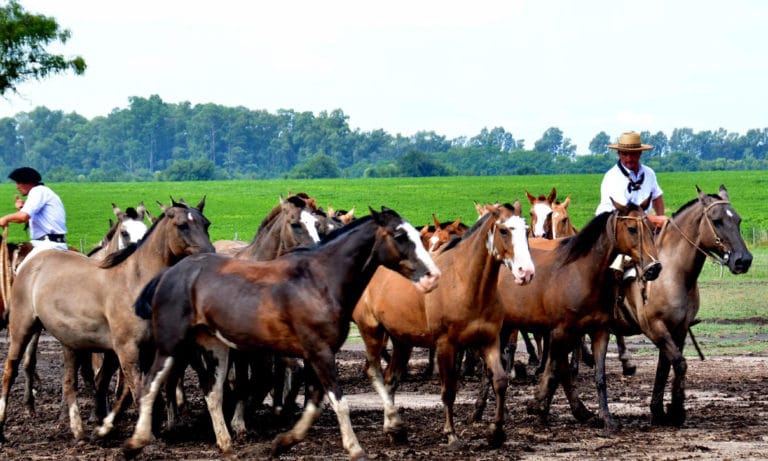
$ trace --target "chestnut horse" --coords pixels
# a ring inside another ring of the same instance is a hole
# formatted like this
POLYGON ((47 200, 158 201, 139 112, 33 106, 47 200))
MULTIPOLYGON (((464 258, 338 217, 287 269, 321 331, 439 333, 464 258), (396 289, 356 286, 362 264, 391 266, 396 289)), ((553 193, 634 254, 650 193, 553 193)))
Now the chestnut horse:
MULTIPOLYGON (((748 250, 740 232, 740 217, 731 204, 726 187, 721 185, 718 194, 705 194, 697 187, 698 197, 683 205, 671 218, 656 239, 656 246, 664 268, 657 280, 646 283, 645 288, 633 283, 626 292, 625 303, 618 309, 614 328, 626 335, 644 333, 660 350, 650 406, 653 424, 683 425, 686 416, 684 405, 687 364, 683 352, 686 336, 697 314, 700 302, 697 279, 708 256, 728 267, 733 274, 745 274, 751 266, 752 256, 748 250), (664 392, 671 368, 675 370, 671 393, 671 401, 666 414, 663 406, 664 392)), ((602 349, 595 354, 604 355, 606 350, 602 349)))
POLYGON ((417 230, 393 210, 382 208, 339 229, 309 249, 300 248, 270 261, 241 260, 214 254, 191 257, 153 279, 136 301, 136 312, 145 318, 150 317, 157 348, 154 361, 146 378, 140 402, 140 412, 134 433, 124 447, 127 455, 134 455, 152 440, 151 424, 153 405, 162 382, 185 368, 191 351, 202 349, 203 364, 191 362, 198 372, 219 448, 225 455, 232 451, 231 439, 222 415, 222 389, 226 377, 229 350, 262 351, 303 358, 310 365, 307 369, 313 392, 301 418, 290 431, 280 434, 273 440, 273 456, 278 454, 304 439, 308 430, 320 415, 322 400, 326 392, 340 424, 343 445, 352 460, 366 457, 351 426, 349 406, 337 378, 335 356, 348 335, 352 310, 378 267, 383 266, 399 272, 420 290, 429 291, 436 286, 440 273, 421 243, 417 230))
MULTIPOLYGON (((153 225, 139 244, 111 254, 101 263, 76 252, 51 250, 41 252, 22 266, 12 287, 11 300, 13 313, 10 317, 9 329, 11 338, 5 363, 0 400, 0 437, 6 419, 9 391, 17 375, 20 357, 31 338, 43 328, 61 342, 64 355, 64 371, 63 388, 70 416, 70 427, 76 439, 81 439, 84 434, 76 398, 75 379, 76 351, 115 351, 128 386, 135 398, 140 379, 139 362, 140 345, 150 337, 149 324, 134 314, 131 304, 146 282, 159 272, 191 254, 214 251, 208 236, 209 221, 202 214, 204 199, 194 209, 182 201, 163 208, 163 214, 153 225)), ((98 434, 103 436, 109 432, 119 409, 118 405, 104 420, 98 434)), ((113 371, 104 371, 110 377, 113 371)))
POLYGON ((438 359, 445 416, 444 432, 450 445, 458 445, 460 441, 454 429, 453 408, 456 392, 455 360, 458 349, 472 347, 481 350, 487 367, 492 374, 497 406, 490 436, 491 443, 498 446, 504 439, 504 403, 507 379, 500 362, 499 333, 503 318, 503 312, 497 300, 497 286, 502 264, 508 266, 506 271, 520 286, 528 283, 535 272, 528 250, 525 221, 518 215, 501 220, 499 207, 493 206, 460 238, 434 257, 443 275, 437 290, 425 295, 414 289, 390 271, 381 269, 375 275, 363 294, 352 316, 365 343, 367 355, 367 372, 375 389, 384 402, 384 431, 397 442, 405 438, 405 428, 394 404, 394 393, 414 346, 435 348, 438 359), (394 350, 383 377, 380 359, 388 338, 392 340, 394 350))
POLYGON ((531 220, 528 237, 553 239, 552 228, 552 205, 556 199, 556 189, 553 187, 549 194, 546 196, 542 194, 536 197, 526 191, 526 195, 531 205, 531 210, 530 212, 531 220))
MULTIPOLYGON (((619 252, 628 255, 641 267, 647 267, 649 261, 657 261, 651 228, 644 211, 648 201, 639 206, 631 203, 625 206, 614 204, 617 210, 597 215, 575 236, 562 239, 554 250, 531 250, 538 275, 528 287, 519 287, 509 275, 503 272, 499 280, 499 291, 504 311, 504 332, 517 328, 549 334, 549 352, 545 368, 536 391, 535 399, 529 406, 529 411, 544 416, 548 415, 550 404, 558 385, 562 385, 574 416, 581 422, 594 416, 578 398, 572 379, 567 357, 585 333, 591 333, 594 341, 606 341, 612 313, 604 307, 615 301, 615 284, 609 265, 619 252)), ((475 420, 481 418, 485 405, 485 394, 476 403, 475 420)), ((610 419, 606 401, 601 401, 600 411, 607 425, 610 419)), ((658 275, 658 265, 654 265, 644 276, 650 279, 658 275)), ((486 394, 488 385, 483 385, 482 390, 486 394)))

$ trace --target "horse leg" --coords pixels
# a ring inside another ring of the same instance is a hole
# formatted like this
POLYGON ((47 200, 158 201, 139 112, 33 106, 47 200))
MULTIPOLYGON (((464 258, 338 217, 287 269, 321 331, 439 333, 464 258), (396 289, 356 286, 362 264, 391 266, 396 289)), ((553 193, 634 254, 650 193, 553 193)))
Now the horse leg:
POLYGON ((551 353, 554 356, 556 352, 561 355, 557 361, 558 367, 555 369, 559 376, 559 381, 562 385, 564 393, 570 406, 573 416, 580 422, 585 422, 595 417, 594 414, 587 409, 579 397, 575 386, 571 367, 567 358, 567 351, 571 350, 579 349, 578 344, 580 340, 571 341, 563 340, 555 344, 553 340, 551 353))
POLYGON ((676 341, 679 355, 676 355, 671 362, 675 374, 672 385, 671 402, 667 410, 668 420, 672 426, 682 426, 686 418, 686 413, 684 405, 685 397, 685 391, 687 368, 687 362, 683 354, 685 338, 686 333, 684 332, 681 339, 676 341))
POLYGON ((496 408, 493 421, 490 427, 488 442, 491 447, 498 447, 502 445, 506 438, 504 430, 506 392, 508 385, 508 376, 501 365, 500 352, 499 337, 497 336, 494 342, 486 346, 483 350, 483 356, 487 369, 487 374, 492 375, 492 381, 496 399, 496 408))
POLYGON ((591 334, 592 346, 592 350, 594 354, 595 360, 594 378, 598 396, 599 412, 600 417, 604 423, 604 427, 606 431, 613 431, 618 427, 611 415, 608 407, 607 394, 607 387, 605 366, 609 337, 608 331, 603 329, 595 332, 591 334))
MULTIPOLYGON (((381 357, 387 343, 387 335, 381 330, 375 327, 369 328, 362 324, 357 324, 364 339, 366 350, 366 372, 374 389, 382 400, 384 411, 384 419, 383 430, 392 443, 404 443, 407 439, 407 432, 394 403, 394 395, 391 391, 390 384, 398 385, 396 381, 392 383, 393 374, 390 370, 393 364, 393 358, 400 347, 405 347, 393 341, 393 350, 387 365, 387 373, 388 377, 386 384, 381 365, 381 357)), ((402 352, 397 352, 398 360, 402 356, 402 352)))
POLYGON ((32 417, 35 413, 35 399, 34 382, 36 371, 37 351, 40 335, 39 331, 34 333, 29 343, 25 349, 23 368, 25 375, 24 402, 27 414, 32 417))
POLYGON ((230 425, 235 436, 238 437, 245 435, 247 431, 244 419, 245 407, 249 389, 254 389, 254 395, 258 394, 262 402, 275 380, 265 379, 258 380, 264 383, 271 383, 267 385, 257 388, 250 386, 249 370, 254 376, 258 375, 263 376, 271 376, 273 360, 279 360, 273 354, 267 364, 260 360, 261 357, 245 353, 241 351, 232 350, 230 354, 231 358, 231 365, 234 370, 234 388, 233 397, 235 401, 233 414, 230 420, 230 425))
POLYGON ((627 348, 626 345, 624 336, 620 335, 615 335, 619 356, 622 366, 622 372, 624 376, 631 376, 635 375, 637 367, 632 361, 631 354, 627 348))
MULTIPOLYGON (((308 430, 320 415, 323 396, 327 392, 332 408, 336 414, 340 429, 343 445, 352 460, 366 459, 366 454, 360 445, 352 427, 348 402, 341 389, 336 371, 335 354, 325 344, 313 351, 311 356, 305 359, 312 367, 311 379, 320 384, 314 386, 311 400, 306 406, 300 419, 290 431, 277 435, 272 444, 272 455, 275 456, 304 439, 308 430)), ((396 355, 393 353, 393 362, 396 355)))
POLYGON ((4 430, 8 407, 10 390, 18 374, 22 350, 26 350, 34 336, 39 334, 42 327, 41 324, 30 316, 22 317, 17 314, 14 318, 10 318, 10 322, 8 328, 10 335, 10 342, 4 367, 2 382, 2 390, 0 394, 0 441, 5 441, 4 430))
POLYGON ((158 350, 152 365, 146 377, 139 402, 139 414, 133 434, 126 442, 123 449, 126 457, 131 458, 137 455, 141 449, 150 443, 152 439, 152 428, 153 408, 157 397, 163 384, 167 379, 174 365, 174 357, 169 354, 165 354, 158 350))
MULTIPOLYGON (((509 377, 514 371, 514 359, 517 347, 518 337, 520 330, 515 328, 510 331, 502 327, 500 335, 500 347, 502 351, 502 361, 505 372, 509 377)), ((525 332, 523 332, 523 336, 525 337, 525 332)))
MULTIPOLYGON (((455 354, 456 348, 446 339, 438 340, 436 350, 437 357, 441 380, 441 396, 444 407, 445 421, 443 429, 443 433, 447 436, 449 449, 457 449, 463 444, 455 431, 453 414, 453 410, 456 394, 457 372, 455 366, 455 354)), ((494 346, 498 349, 498 343, 494 346)))
POLYGON ((551 332, 545 340, 544 348, 546 361, 542 363, 544 369, 540 375, 538 384, 534 394, 534 399, 527 404, 527 413, 537 415, 542 424, 546 424, 550 409, 552 399, 559 383, 557 370, 560 365, 559 361, 567 361, 566 354, 559 353, 552 343, 553 343, 554 332, 551 332))
POLYGON ((685 419, 684 398, 685 378, 687 371, 687 363, 680 348, 673 339, 671 335, 665 327, 656 325, 655 331, 661 331, 656 342, 654 341, 659 349, 659 358, 651 402, 652 424, 659 425, 663 424, 682 425, 685 419), (669 377, 670 367, 674 368, 675 376, 673 383, 673 401, 666 416, 663 407, 664 390, 669 377))
POLYGON ((428 348, 428 361, 426 366, 422 373, 423 378, 426 379, 430 378, 433 375, 435 366, 435 348, 431 347, 433 348, 428 348))
POLYGON ((548 333, 542 336, 542 344, 539 367, 535 371, 535 375, 541 375, 544 373, 546 364, 548 360, 550 345, 550 337, 551 333, 548 333))
MULTIPOLYGON (((528 366, 539 366, 540 360, 537 353, 536 348, 531 340, 529 334, 525 331, 521 331, 522 337, 524 342, 528 356, 528 366)), ((517 342, 517 338, 515 336, 515 343, 517 342)))
POLYGON ((76 441, 82 440, 84 435, 82 420, 80 414, 76 396, 77 392, 76 383, 77 365, 78 355, 76 351, 62 344, 64 370, 64 374, 62 384, 62 389, 69 415, 70 428, 76 441))
MULTIPOLYGON (((93 414, 97 421, 103 420, 107 415, 108 400, 109 388, 112 378, 119 368, 119 363, 116 355, 110 351, 104 353, 100 359, 101 363, 95 375, 95 402, 93 414)), ((90 359, 90 353, 88 358, 90 359)))
POLYGON ((134 402, 139 400, 138 392, 141 386, 141 372, 139 360, 139 347, 129 340, 115 346, 115 352, 120 364, 120 370, 122 370, 125 382, 125 388, 113 406, 109 414, 102 420, 102 424, 96 429, 96 435, 101 438, 105 437, 111 432, 118 417, 127 405, 128 393, 133 399, 134 402))

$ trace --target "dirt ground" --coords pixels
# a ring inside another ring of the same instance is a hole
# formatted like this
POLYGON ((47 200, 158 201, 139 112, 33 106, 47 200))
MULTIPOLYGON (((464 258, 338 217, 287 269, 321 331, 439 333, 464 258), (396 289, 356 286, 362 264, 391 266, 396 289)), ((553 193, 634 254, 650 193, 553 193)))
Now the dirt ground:
MULTIPOLYGON (((424 366, 426 353, 417 349, 412 364, 412 377, 402 385, 396 399, 409 430, 409 444, 392 446, 382 431, 381 405, 362 370, 363 355, 359 347, 350 346, 339 355, 339 371, 352 408, 352 421, 359 440, 371 459, 386 460, 523 460, 582 459, 665 460, 692 459, 768 459, 768 399, 765 392, 768 381, 768 356, 708 357, 705 362, 689 357, 687 423, 681 428, 650 426, 648 407, 655 368, 655 356, 635 356, 638 373, 630 378, 622 378, 620 365, 614 353, 609 358, 609 406, 622 427, 608 435, 602 429, 577 423, 569 412, 561 391, 556 395, 549 424, 543 425, 525 412, 525 403, 532 397, 535 380, 531 377, 511 381, 507 397, 506 443, 499 449, 490 449, 485 442, 485 431, 491 416, 491 407, 486 412, 484 425, 468 424, 478 386, 478 378, 464 378, 457 399, 457 430, 465 443, 460 450, 450 451, 442 434, 443 413, 439 398, 440 386, 437 374, 426 380, 415 376, 424 366)), ((113 437, 104 441, 74 442, 65 419, 61 419, 60 388, 61 360, 58 342, 43 337, 37 370, 42 382, 38 385, 36 417, 27 416, 22 409, 23 375, 18 379, 12 391, 5 433, 7 441, 0 446, 0 459, 104 460, 122 459, 121 443, 131 434, 136 417, 134 408, 119 422, 113 437)), ((141 460, 174 459, 217 459, 221 456, 215 445, 209 419, 194 378, 189 375, 190 412, 173 432, 165 432, 137 458, 141 460)), ((301 460, 346 460, 334 412, 326 405, 323 414, 306 439, 280 459, 301 460)), ((247 437, 234 441, 238 459, 268 459, 271 439, 287 426, 287 422, 277 422, 266 407, 253 409, 248 415, 249 431, 247 437)), ((589 408, 596 411, 595 393, 590 370, 585 368, 579 383, 580 394, 589 408)), ((90 401, 82 395, 81 410, 86 419, 90 411, 90 401)), ((0 344, 0 356, 5 359, 7 344, 5 337, 0 344)), ((96 424, 87 421, 88 433, 96 424)), ((518 352, 518 361, 525 358, 518 352)))

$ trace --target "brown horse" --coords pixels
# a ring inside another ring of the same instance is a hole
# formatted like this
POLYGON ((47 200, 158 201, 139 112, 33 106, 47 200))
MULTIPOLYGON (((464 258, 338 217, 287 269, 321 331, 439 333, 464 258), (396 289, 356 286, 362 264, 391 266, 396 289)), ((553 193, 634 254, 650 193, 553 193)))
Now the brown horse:
POLYGON ((432 214, 434 225, 427 225, 421 228, 420 234, 425 248, 432 254, 439 252, 442 247, 450 242, 453 238, 462 236, 470 227, 462 223, 460 217, 453 221, 440 222, 437 218, 435 214, 432 214))
MULTIPOLYGON (((740 232, 740 217, 731 204, 726 187, 721 185, 718 194, 705 194, 697 187, 698 197, 684 205, 675 213, 656 239, 659 258, 664 268, 658 279, 647 283, 644 288, 634 283, 629 286, 624 304, 617 309, 615 327, 620 332, 625 335, 643 333, 659 348, 659 357, 650 408, 653 424, 683 425, 686 416, 684 405, 687 364, 683 352, 686 336, 697 314, 700 302, 697 281, 706 259, 710 257, 727 266, 733 274, 746 273, 751 266, 752 256, 748 250, 740 232), (671 401, 666 414, 663 406, 664 392, 671 368, 675 370, 671 393, 671 401)), ((597 352, 598 362, 605 353, 603 349, 597 352)), ((604 375, 604 368, 599 371, 604 375)))
MULTIPOLYGON (((208 236, 209 221, 202 214, 205 198, 195 209, 182 201, 163 208, 163 214, 149 230, 139 245, 127 247, 99 262, 78 253, 53 250, 41 252, 23 265, 13 285, 11 297, 13 313, 10 317, 9 329, 11 338, 5 363, 0 401, 0 436, 5 422, 9 392, 17 374, 21 353, 35 333, 44 328, 61 342, 64 354, 64 376, 63 387, 70 416, 70 426, 76 439, 83 438, 83 429, 76 400, 75 373, 76 351, 112 351, 116 353, 127 384, 134 396, 140 380, 139 365, 139 351, 141 344, 149 338, 149 323, 137 317, 131 308, 132 301, 147 281, 159 272, 191 254, 214 251, 208 236)), ((104 436, 111 430, 114 419, 120 409, 118 405, 103 422, 98 434, 104 436)), ((105 371, 107 377, 112 375, 113 371, 105 371)))
MULTIPOLYGON (((571 411, 578 420, 583 421, 593 416, 578 398, 569 368, 567 357, 585 333, 593 333, 593 340, 606 340, 612 314, 604 307, 615 300, 614 281, 608 266, 618 253, 627 254, 642 267, 646 267, 648 262, 657 260, 651 229, 644 212, 647 202, 639 206, 630 203, 626 207, 615 203, 616 211, 595 216, 576 236, 563 239, 554 250, 531 250, 538 275, 529 286, 523 288, 516 285, 508 274, 503 273, 499 280, 499 291, 504 310, 504 332, 516 328, 549 334, 549 355, 536 392, 535 399, 529 406, 529 411, 543 416, 547 415, 555 391, 561 383, 571 406, 571 411)), ((477 402, 474 418, 479 420, 485 407, 484 394, 477 402)), ((608 408, 601 403, 601 414, 609 425, 608 408)), ((650 279, 658 275, 658 266, 649 271, 644 276, 650 279)), ((482 391, 487 392, 487 384, 482 391)), ((502 338, 509 337, 502 333, 502 338)))
POLYGON ((496 414, 491 428, 490 441, 496 445, 503 441, 504 401, 507 384, 507 378, 501 366, 499 354, 499 335, 503 314, 497 300, 497 280, 503 263, 517 284, 524 285, 533 277, 534 270, 528 250, 525 221, 517 215, 501 221, 499 207, 492 207, 465 235, 434 257, 443 275, 438 289, 426 295, 414 290, 389 270, 379 270, 363 294, 352 316, 365 343, 367 355, 367 373, 384 403, 384 432, 397 441, 405 438, 405 428, 394 404, 394 392, 414 346, 436 348, 442 385, 442 399, 445 410, 444 432, 453 446, 460 443, 453 424, 453 407, 456 390, 455 356, 459 348, 473 347, 481 350, 488 369, 492 372, 497 401, 496 414), (384 377, 381 368, 381 352, 389 338, 393 341, 393 352, 384 377))
POLYGON ((217 254, 195 256, 179 263, 150 282, 136 302, 136 312, 143 317, 150 317, 157 346, 155 360, 146 378, 140 402, 140 412, 134 433, 125 445, 126 455, 134 455, 151 441, 152 408, 162 381, 184 369, 194 345, 203 350, 204 364, 189 363, 198 371, 219 448, 227 455, 233 447, 222 414, 222 388, 226 377, 229 350, 276 352, 288 356, 301 357, 310 365, 308 378, 314 385, 311 399, 300 419, 290 431, 277 436, 273 442, 273 456, 304 439, 308 430, 320 414, 323 396, 327 393, 340 425, 343 445, 352 459, 364 458, 365 454, 352 428, 347 400, 343 395, 336 372, 335 355, 347 337, 352 310, 377 268, 384 266, 400 272, 421 290, 428 291, 434 288, 440 273, 421 243, 416 229, 392 210, 382 208, 381 213, 371 210, 371 215, 357 220, 326 237, 321 243, 308 249, 299 248, 272 261, 254 261, 229 258, 217 254))
POLYGON ((553 187, 550 193, 546 196, 542 194, 537 197, 526 191, 526 195, 531 205, 531 209, 530 213, 531 219, 531 223, 529 229, 529 237, 553 239, 552 228, 552 204, 555 202, 557 193, 555 188, 553 187))

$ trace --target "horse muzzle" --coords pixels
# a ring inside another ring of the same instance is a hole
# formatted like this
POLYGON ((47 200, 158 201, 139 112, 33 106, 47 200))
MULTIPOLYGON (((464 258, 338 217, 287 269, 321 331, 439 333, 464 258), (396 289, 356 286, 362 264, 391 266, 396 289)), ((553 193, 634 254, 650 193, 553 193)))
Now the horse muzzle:
POLYGON ((726 261, 729 269, 733 274, 742 274, 747 272, 751 266, 753 258, 751 253, 747 252, 746 254, 741 253, 737 253, 735 257, 732 253, 726 253, 723 259, 726 261))
POLYGON ((422 276, 416 281, 414 281, 414 285, 423 293, 427 293, 437 288, 439 279, 441 274, 440 274, 439 270, 432 272, 430 272, 422 276))
POLYGON ((662 265, 659 261, 655 261, 645 266, 643 270, 643 275, 642 277, 644 281, 652 281, 657 279, 662 269, 662 265))

